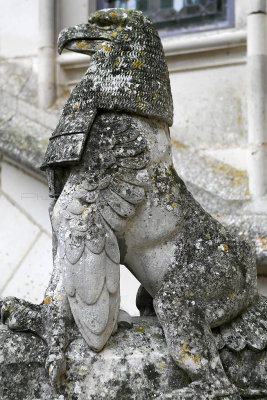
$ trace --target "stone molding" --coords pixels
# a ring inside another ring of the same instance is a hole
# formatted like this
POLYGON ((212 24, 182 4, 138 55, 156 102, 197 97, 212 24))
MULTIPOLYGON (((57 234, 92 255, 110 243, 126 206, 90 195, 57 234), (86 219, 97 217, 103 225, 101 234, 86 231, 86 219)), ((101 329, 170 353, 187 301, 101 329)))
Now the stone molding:
MULTIPOLYGON (((247 33, 245 29, 224 29, 226 30, 210 31, 202 33, 164 37, 162 40, 164 50, 170 72, 175 72, 179 71, 224 66, 222 65, 245 64, 246 62, 247 33)), ((86 71, 90 62, 90 57, 81 54, 65 53, 56 58, 58 71, 57 73, 59 86, 59 90, 63 91, 65 86, 70 86, 76 84, 79 80, 82 73, 86 71)))

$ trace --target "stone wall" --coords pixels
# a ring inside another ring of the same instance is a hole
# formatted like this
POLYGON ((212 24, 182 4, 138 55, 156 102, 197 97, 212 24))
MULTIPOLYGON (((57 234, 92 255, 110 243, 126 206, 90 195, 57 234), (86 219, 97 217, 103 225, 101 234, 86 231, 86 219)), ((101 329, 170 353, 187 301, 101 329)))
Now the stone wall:
MULTIPOLYGON (((175 106, 175 119, 172 133, 175 139, 185 144, 202 150, 208 154, 239 169, 247 170, 247 108, 246 77, 246 28, 247 4, 242 0, 235 0, 235 27, 230 29, 213 30, 206 32, 172 36, 163 38, 163 42, 169 67, 175 106)), ((38 21, 38 0, 27 0, 22 2, 18 0, 12 0, 12 7, 5 0, 0 0, 1 13, 0 18, 1 33, 0 38, 0 57, 7 58, 27 57, 31 58, 37 56, 40 31, 38 21)), ((55 58, 57 94, 61 96, 72 87, 81 77, 88 66, 90 60, 88 56, 67 52, 55 58)), ((74 4, 72 0, 56 1, 54 28, 56 36, 63 27, 85 22, 89 12, 93 11, 96 6, 96 1, 78 0, 74 4)), ((38 64, 34 62, 34 69, 38 74, 38 64)))

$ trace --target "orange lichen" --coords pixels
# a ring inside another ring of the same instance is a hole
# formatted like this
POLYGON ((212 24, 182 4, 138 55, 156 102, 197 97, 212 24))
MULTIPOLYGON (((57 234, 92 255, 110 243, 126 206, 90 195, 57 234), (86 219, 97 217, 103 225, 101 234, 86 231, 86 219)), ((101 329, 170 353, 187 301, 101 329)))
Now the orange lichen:
POLYGON ((160 372, 161 371, 163 370, 169 365, 163 362, 159 365, 160 372))
POLYGON ((78 42, 78 48, 81 50, 87 50, 88 48, 88 43, 85 41, 82 41, 78 42))
POLYGON ((47 307, 51 302, 52 300, 51 299, 48 295, 44 300, 44 303, 47 307))
POLYGON ((176 147, 177 148, 188 148, 188 146, 183 144, 183 143, 180 142, 174 139, 172 139, 172 145, 176 147))
POLYGON ((260 242, 264 245, 266 245, 267 243, 265 238, 260 237, 258 238, 260 242))
POLYGON ((140 327, 136 327, 136 331, 142 333, 144 333, 147 328, 147 326, 138 326, 140 327))
POLYGON ((85 216, 86 216, 88 212, 90 213, 92 209, 90 206, 88 206, 84 208, 82 212, 82 215, 85 216))
POLYGON ((193 355, 191 355, 189 349, 187 347, 187 343, 184 343, 182 346, 182 351, 179 356, 179 362, 183 363, 184 364, 186 360, 187 359, 189 358, 193 360, 194 363, 198 363, 200 362, 200 358, 199 354, 193 355))
MULTIPOLYGON (((227 164, 223 163, 219 164, 218 162, 211 160, 209 160, 209 164, 216 174, 221 175, 225 174, 227 177, 231 179, 231 186, 233 187, 237 187, 243 184, 247 184, 248 180, 247 173, 246 171, 236 169, 227 164)), ((247 195, 249 194, 248 190, 247 188, 245 194, 247 195)))
POLYGON ((142 66, 143 64, 140 60, 136 60, 134 63, 134 67, 137 68, 142 66))

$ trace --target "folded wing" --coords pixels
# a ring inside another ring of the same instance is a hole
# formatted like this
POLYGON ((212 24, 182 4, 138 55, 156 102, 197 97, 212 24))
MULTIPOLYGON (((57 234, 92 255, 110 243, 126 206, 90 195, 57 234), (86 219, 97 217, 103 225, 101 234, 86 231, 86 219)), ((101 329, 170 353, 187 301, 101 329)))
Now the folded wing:
POLYGON ((106 343, 116 326, 120 303, 120 251, 115 233, 125 228, 127 219, 134 215, 138 204, 142 202, 145 196, 145 191, 144 187, 147 182, 148 176, 146 169, 149 159, 144 132, 139 118, 117 113, 105 113, 97 117, 91 130, 81 164, 73 169, 61 195, 58 201, 61 209, 61 221, 57 229, 58 237, 64 247, 62 258, 65 288, 74 318, 83 336, 91 348, 96 351, 100 351, 106 343))

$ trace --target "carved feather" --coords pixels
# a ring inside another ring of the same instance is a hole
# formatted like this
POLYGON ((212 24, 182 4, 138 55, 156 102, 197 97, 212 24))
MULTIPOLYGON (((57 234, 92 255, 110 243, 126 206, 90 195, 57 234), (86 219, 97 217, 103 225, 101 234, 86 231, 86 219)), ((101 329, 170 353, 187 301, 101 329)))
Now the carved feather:
POLYGON ((120 298, 119 292, 120 268, 120 252, 115 232, 124 229, 128 218, 135 214, 136 206, 145 198, 145 190, 142 186, 147 178, 146 166, 148 162, 146 141, 140 128, 134 128, 131 122, 133 118, 123 114, 109 113, 97 117, 90 133, 89 139, 81 165, 71 175, 68 182, 68 188, 69 204, 63 214, 63 222, 61 228, 66 237, 65 247, 64 283, 74 318, 83 336, 91 348, 97 351, 101 350, 110 336, 117 322, 120 298))
POLYGON ((105 200, 112 208, 117 214, 123 217, 133 216, 135 213, 135 207, 131 204, 126 201, 120 196, 112 190, 110 189, 106 189, 101 192, 105 200))
POLYGON ((136 186, 126 182, 115 179, 114 178, 110 187, 124 199, 133 204, 137 204, 143 201, 145 194, 145 190, 141 187, 136 186))

